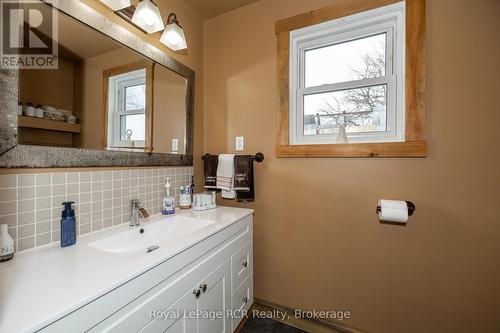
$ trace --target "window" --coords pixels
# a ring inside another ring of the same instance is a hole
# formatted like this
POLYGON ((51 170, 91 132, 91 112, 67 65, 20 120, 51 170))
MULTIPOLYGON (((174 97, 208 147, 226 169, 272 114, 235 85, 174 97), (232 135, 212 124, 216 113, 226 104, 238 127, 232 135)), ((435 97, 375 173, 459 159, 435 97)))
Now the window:
POLYGON ((109 77, 108 95, 109 105, 108 121, 109 125, 108 138, 108 147, 145 147, 146 135, 146 69, 140 69, 109 77))
POLYGON ((405 142, 405 105, 404 101, 405 59, 405 24, 404 1, 315 25, 290 31, 290 141, 291 145, 345 143, 345 139, 350 143, 405 142))

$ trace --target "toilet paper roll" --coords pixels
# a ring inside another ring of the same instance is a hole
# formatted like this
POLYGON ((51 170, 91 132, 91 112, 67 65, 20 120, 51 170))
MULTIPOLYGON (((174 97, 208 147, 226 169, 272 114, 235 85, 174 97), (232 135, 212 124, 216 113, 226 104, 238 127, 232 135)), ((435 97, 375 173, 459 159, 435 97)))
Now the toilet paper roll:
POLYGON ((391 200, 387 200, 381 199, 378 203, 380 210, 378 214, 379 216, 379 220, 382 221, 402 223, 407 223, 408 219, 408 207, 406 201, 391 200))

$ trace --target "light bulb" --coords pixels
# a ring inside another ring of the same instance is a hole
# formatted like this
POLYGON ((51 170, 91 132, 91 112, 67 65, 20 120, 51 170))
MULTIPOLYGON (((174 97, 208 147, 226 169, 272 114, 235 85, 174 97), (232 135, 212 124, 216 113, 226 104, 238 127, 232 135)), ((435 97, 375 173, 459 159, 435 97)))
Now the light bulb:
POLYGON ((170 48, 175 51, 187 48, 187 45, 183 29, 176 23, 171 23, 166 26, 164 31, 159 41, 166 45, 170 48))
POLYGON ((150 26, 154 24, 155 22, 156 17, 154 13, 148 8, 141 12, 139 17, 145 24, 150 26))
POLYGON ((181 43, 182 40, 180 36, 176 33, 172 31, 171 31, 166 34, 166 39, 170 44, 174 45, 177 45, 181 43))
POLYGON ((158 7, 150 0, 143 0, 139 2, 132 18, 132 22, 144 30, 148 33, 153 33, 164 29, 163 21, 158 7))

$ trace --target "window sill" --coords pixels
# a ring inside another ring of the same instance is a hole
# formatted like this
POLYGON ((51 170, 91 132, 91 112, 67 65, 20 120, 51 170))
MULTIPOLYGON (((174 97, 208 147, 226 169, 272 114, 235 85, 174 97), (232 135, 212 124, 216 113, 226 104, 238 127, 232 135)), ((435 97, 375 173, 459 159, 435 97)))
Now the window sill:
POLYGON ((345 158, 368 158, 423 157, 427 157, 427 145, 425 141, 409 141, 405 142, 371 143, 335 144, 290 145, 276 145, 276 157, 281 158, 289 158, 312 157, 324 158, 328 157, 345 158))

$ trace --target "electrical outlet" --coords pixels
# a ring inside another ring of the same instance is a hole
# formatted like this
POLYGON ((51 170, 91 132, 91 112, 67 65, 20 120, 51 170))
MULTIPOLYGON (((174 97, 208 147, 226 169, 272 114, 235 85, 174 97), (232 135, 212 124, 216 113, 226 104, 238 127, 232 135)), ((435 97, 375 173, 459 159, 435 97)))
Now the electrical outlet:
POLYGON ((178 139, 172 139, 172 152, 177 152, 178 150, 178 139))
POLYGON ((236 151, 243 151, 244 149, 244 137, 242 136, 237 136, 236 139, 235 145, 236 151))

